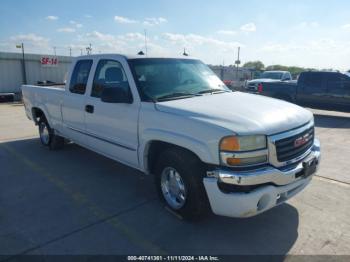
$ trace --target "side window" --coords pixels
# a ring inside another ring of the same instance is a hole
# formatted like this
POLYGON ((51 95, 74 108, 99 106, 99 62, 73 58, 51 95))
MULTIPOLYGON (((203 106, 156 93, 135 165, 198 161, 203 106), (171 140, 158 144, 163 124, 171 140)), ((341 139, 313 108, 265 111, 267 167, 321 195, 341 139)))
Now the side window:
POLYGON ((323 74, 321 73, 306 73, 304 76, 304 88, 309 91, 317 91, 315 90, 323 91, 324 87, 322 84, 323 80, 322 82, 323 74))
POLYGON ((122 66, 119 62, 112 60, 100 60, 98 64, 95 72, 91 94, 92 97, 100 98, 103 88, 124 88, 129 91, 129 86, 127 78, 122 66))
POLYGON ((292 77, 290 73, 288 73, 290 72, 286 73, 286 79, 288 80, 292 80, 292 77))
POLYGON ((87 83, 90 71, 93 61, 91 60, 81 60, 76 63, 71 79, 69 88, 70 92, 78 94, 85 94, 86 88, 87 83))
POLYGON ((342 88, 345 90, 347 90, 347 92, 350 92, 350 77, 346 75, 342 74, 340 74, 340 76, 342 83, 342 88))
POLYGON ((330 92, 333 88, 334 89, 342 88, 342 82, 341 75, 337 73, 331 73, 327 74, 327 87, 330 92))

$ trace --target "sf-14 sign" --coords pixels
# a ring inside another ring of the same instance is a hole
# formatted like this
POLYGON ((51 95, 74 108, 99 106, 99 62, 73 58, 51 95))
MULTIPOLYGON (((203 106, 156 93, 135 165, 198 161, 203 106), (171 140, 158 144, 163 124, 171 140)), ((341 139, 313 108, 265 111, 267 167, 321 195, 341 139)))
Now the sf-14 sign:
POLYGON ((58 65, 58 59, 57 57, 43 56, 40 61, 42 66, 47 67, 54 67, 58 65))

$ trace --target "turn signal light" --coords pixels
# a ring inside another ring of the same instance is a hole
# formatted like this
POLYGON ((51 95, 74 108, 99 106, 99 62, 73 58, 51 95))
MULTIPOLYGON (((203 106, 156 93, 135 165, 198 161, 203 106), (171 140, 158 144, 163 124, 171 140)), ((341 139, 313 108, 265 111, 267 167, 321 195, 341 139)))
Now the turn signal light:
POLYGON ((227 164, 231 166, 239 166, 241 163, 241 159, 237 158, 227 158, 226 161, 227 164))
POLYGON ((220 147, 221 152, 222 151, 239 151, 240 149, 240 145, 237 137, 232 136, 224 138, 221 142, 220 147))

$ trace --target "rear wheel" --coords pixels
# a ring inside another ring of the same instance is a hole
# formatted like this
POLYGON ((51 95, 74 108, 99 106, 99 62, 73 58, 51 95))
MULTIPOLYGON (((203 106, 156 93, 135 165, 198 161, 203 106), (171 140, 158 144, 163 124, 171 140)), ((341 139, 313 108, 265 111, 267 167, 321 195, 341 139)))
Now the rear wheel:
POLYGON ((38 127, 39 129, 39 134, 41 143, 45 146, 48 146, 51 150, 55 150, 60 149, 64 146, 64 138, 55 134, 53 129, 50 127, 46 119, 47 118, 42 117, 39 121, 38 127))
POLYGON ((190 220, 196 220, 206 214, 209 209, 209 204, 203 182, 205 171, 201 162, 196 156, 187 151, 176 148, 171 148, 163 152, 158 159, 156 166, 156 185, 160 197, 167 206, 170 209, 185 219, 190 220))

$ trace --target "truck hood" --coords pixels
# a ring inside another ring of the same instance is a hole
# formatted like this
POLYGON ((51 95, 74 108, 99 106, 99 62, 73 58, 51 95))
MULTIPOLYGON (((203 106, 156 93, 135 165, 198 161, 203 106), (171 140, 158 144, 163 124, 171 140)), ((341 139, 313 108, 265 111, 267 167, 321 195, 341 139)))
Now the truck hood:
POLYGON ((234 92, 230 93, 226 93, 207 95, 190 98, 161 102, 155 104, 156 109, 165 113, 174 114, 212 124, 229 130, 237 134, 243 135, 252 134, 259 134, 270 135, 289 130, 300 126, 312 120, 313 116, 311 112, 296 105, 284 101, 257 95, 250 94, 239 92, 234 92))

